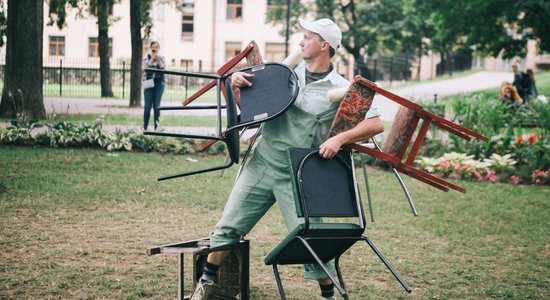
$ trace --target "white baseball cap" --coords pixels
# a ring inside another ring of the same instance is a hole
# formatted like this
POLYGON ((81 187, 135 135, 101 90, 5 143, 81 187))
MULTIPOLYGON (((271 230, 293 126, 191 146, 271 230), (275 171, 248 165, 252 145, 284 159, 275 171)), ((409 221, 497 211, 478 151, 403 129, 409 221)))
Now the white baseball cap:
POLYGON ((311 22, 301 19, 299 19, 300 26, 305 29, 315 33, 321 36, 324 40, 328 42, 333 49, 337 49, 341 42, 342 34, 338 26, 330 19, 324 18, 311 22))

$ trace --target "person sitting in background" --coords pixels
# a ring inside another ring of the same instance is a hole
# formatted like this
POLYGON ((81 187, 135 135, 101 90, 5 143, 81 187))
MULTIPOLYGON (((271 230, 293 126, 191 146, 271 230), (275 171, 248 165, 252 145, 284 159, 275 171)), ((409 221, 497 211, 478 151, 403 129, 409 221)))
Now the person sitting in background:
POLYGON ((530 97, 531 80, 528 74, 525 73, 519 70, 519 64, 516 63, 512 65, 512 69, 514 73, 514 78, 513 85, 518 93, 520 98, 522 98, 526 104, 530 97))
POLYGON ((536 81, 533 70, 531 69, 527 69, 526 72, 530 79, 531 84, 530 87, 530 94, 532 98, 536 98, 538 95, 538 93, 536 85, 536 81))
POLYGON ((518 106, 522 105, 524 100, 520 97, 518 92, 516 88, 511 84, 507 82, 503 82, 499 95, 499 99, 505 101, 512 103, 518 106))

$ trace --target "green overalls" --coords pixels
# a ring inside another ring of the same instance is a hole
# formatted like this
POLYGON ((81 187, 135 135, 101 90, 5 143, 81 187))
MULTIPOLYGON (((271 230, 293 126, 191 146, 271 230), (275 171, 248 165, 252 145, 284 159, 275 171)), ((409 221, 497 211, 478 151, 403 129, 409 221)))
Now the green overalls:
MULTIPOLYGON (((319 142, 315 136, 320 125, 325 127, 332 122, 339 103, 326 103, 327 109, 319 114, 311 114, 294 105, 280 117, 265 123, 261 139, 252 157, 235 184, 227 202, 220 220, 210 236, 213 247, 234 244, 248 233, 276 201, 289 231, 295 228, 298 224, 303 223, 303 218, 297 218, 291 182, 291 174, 288 164, 286 150, 290 147, 317 147, 319 142)), ((305 278, 314 280, 323 279, 327 276, 317 264, 305 265, 305 278)), ((333 88, 338 88, 345 84, 344 80, 335 85, 328 82, 322 83, 316 87, 315 91, 326 95, 326 90, 333 88)), ((309 85, 305 88, 305 82, 300 82, 300 89, 307 93, 309 85)), ((328 264, 329 269, 334 272, 333 264, 328 264)))

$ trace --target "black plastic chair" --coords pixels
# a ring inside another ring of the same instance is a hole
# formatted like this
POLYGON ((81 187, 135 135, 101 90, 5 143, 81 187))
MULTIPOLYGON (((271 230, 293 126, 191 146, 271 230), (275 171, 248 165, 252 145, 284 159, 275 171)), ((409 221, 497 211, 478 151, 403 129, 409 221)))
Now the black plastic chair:
POLYGON ((201 106, 196 105, 190 106, 160 107, 161 110, 170 110, 213 109, 217 110, 217 134, 212 136, 162 132, 147 132, 143 134, 150 135, 220 141, 225 143, 228 150, 229 158, 223 165, 161 177, 157 180, 163 180, 192 175, 213 171, 225 169, 239 162, 240 147, 239 136, 239 131, 275 118, 283 113, 292 105, 298 94, 299 89, 297 76, 293 70, 287 66, 279 63, 268 63, 243 69, 238 71, 256 75, 248 80, 252 83, 251 87, 241 87, 240 104, 239 109, 236 105, 230 83, 231 73, 221 76, 216 75, 148 69, 145 70, 173 75, 213 79, 217 81, 217 105, 201 106), (227 121, 226 128, 222 129, 222 109, 226 110, 227 121), (225 105, 222 105, 221 94, 222 86, 225 86, 225 105))
POLYGON ((332 281, 344 299, 349 299, 339 265, 340 256, 358 241, 362 240, 366 242, 391 272, 407 292, 412 291, 390 264, 367 237, 363 235, 366 222, 363 208, 356 181, 352 156, 349 151, 343 150, 332 159, 325 159, 320 156, 318 149, 302 148, 290 148, 288 152, 292 171, 294 191, 298 217, 304 217, 304 222, 291 231, 283 241, 266 256, 265 262, 268 266, 272 264, 281 299, 286 299, 277 265, 300 264, 318 264, 332 281), (331 274, 324 264, 332 260, 335 262, 338 280, 331 274), (310 218, 325 218, 323 221, 310 218))

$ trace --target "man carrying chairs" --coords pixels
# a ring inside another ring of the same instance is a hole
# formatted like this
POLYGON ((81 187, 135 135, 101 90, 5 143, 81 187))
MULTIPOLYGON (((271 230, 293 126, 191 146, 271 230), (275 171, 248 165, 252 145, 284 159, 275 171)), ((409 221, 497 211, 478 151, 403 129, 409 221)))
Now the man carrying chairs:
MULTIPOLYGON (((303 39, 300 43, 301 57, 294 70, 298 77, 299 93, 293 105, 281 115, 274 119, 267 121, 263 126, 262 139, 258 144, 253 155, 236 182, 230 195, 221 218, 210 236, 211 247, 219 247, 235 244, 248 233, 276 201, 289 231, 294 229, 305 221, 297 216, 291 176, 287 150, 292 147, 313 148, 320 147, 317 155, 327 159, 334 157, 343 145, 364 140, 383 132, 383 126, 376 109, 369 110, 364 119, 354 128, 328 138, 330 127, 338 107, 338 103, 329 101, 327 95, 328 90, 350 86, 348 82, 338 74, 330 60, 341 41, 341 31, 335 23, 327 19, 321 19, 314 22, 300 20, 300 24, 303 29, 303 39)), ((218 270, 230 251, 218 251, 209 253, 202 277, 190 299, 207 299, 215 284, 218 270)), ((320 285, 322 297, 326 299, 334 299, 334 283, 323 269, 327 269, 335 275, 333 262, 327 262, 323 267, 315 263, 304 265, 306 279, 317 280, 320 285)), ((253 84, 253 74, 237 72, 231 76, 231 88, 237 104, 240 91, 253 84)), ((269 101, 269 97, 265 97, 264 101, 269 101)))

